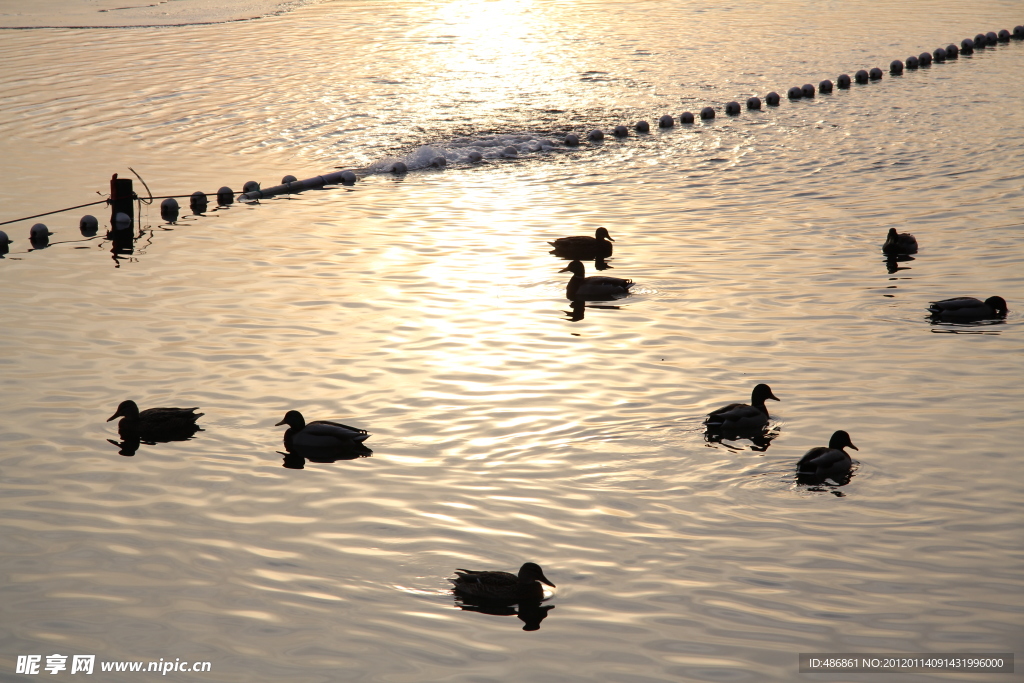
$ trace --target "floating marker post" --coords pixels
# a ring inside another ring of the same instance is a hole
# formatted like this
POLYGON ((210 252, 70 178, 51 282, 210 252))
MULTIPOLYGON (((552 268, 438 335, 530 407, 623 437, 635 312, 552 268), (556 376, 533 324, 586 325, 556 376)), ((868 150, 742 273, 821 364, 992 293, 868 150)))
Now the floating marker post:
POLYGON ((116 173, 112 175, 110 183, 110 197, 108 201, 111 207, 111 212, 110 225, 115 225, 118 212, 127 215, 134 226, 134 205, 133 203, 136 198, 133 188, 133 181, 130 179, 120 179, 116 173))

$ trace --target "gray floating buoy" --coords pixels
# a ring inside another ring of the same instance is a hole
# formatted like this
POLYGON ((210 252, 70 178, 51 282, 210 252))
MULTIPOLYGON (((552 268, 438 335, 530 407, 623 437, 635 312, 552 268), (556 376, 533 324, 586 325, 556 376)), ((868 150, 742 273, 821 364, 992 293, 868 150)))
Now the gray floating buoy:
POLYGON ((762 106, 762 103, 759 97, 754 96, 747 99, 746 104, 747 108, 751 110, 761 110, 762 106))
POLYGON ((986 47, 987 42, 987 38, 985 34, 979 33, 974 38, 974 47, 977 49, 982 49, 986 47))
POLYGON ((715 111, 712 107, 708 106, 701 109, 700 115, 701 119, 709 120, 715 118, 715 111))
POLYGON ((1014 27, 1013 32, 1013 37, 1017 39, 1024 39, 1024 25, 1019 25, 1014 27))
POLYGON ((946 59, 946 52, 944 48, 941 47, 936 49, 933 53, 933 58, 935 62, 940 63, 944 62, 946 59))
POLYGON ((256 191, 260 190, 260 184, 255 181, 248 181, 244 184, 242 192, 247 193, 256 191))
POLYGON ((912 55, 907 58, 906 65, 907 69, 914 70, 919 68, 919 60, 917 56, 912 55))
POLYGON ((98 221, 93 215, 85 215, 80 220, 80 231, 83 236, 90 236, 95 235, 98 229, 98 221))
POLYGON ((923 52, 918 56, 919 62, 922 67, 930 65, 932 61, 932 57, 931 53, 927 52, 923 52))
POLYGON ((161 217, 169 223, 173 223, 177 220, 179 213, 179 206, 177 201, 173 198, 167 198, 162 201, 160 207, 161 217))
POLYGON ((695 117, 692 112, 686 111, 681 114, 680 119, 680 124, 694 124, 695 117))
POLYGON ((230 187, 224 186, 217 191, 217 201, 218 205, 222 206, 231 205, 234 201, 234 194, 230 187))
POLYGON ((731 115, 735 116, 740 114, 741 108, 738 102, 734 101, 729 101, 725 106, 724 110, 727 115, 731 115))
POLYGON ((628 128, 624 125, 616 125, 614 128, 613 133, 615 137, 628 137, 628 128))
POLYGON ((288 174, 284 176, 281 181, 280 185, 286 185, 297 181, 297 178, 293 175, 288 174))
POLYGON ((30 233, 29 237, 33 247, 40 248, 48 246, 49 236, 53 234, 49 230, 45 224, 37 223, 30 228, 30 233))
POLYGON ((659 128, 669 128, 674 127, 675 123, 674 118, 670 115, 666 114, 659 118, 659 128))
POLYGON ((947 59, 957 59, 958 57, 959 51, 956 45, 950 44, 945 47, 947 59))
MULTIPOLYGON (((447 158, 443 156, 439 156, 434 158, 431 162, 430 166, 437 168, 445 168, 447 165, 447 158)), ((352 179, 351 183, 344 183, 347 184, 353 184, 355 181, 355 176, 349 170, 348 173, 352 174, 352 179)))
POLYGON ((3 231, 0 231, 0 256, 6 255, 9 251, 9 244, 13 243, 13 241, 9 239, 7 234, 3 231))
POLYGON ((816 92, 815 87, 811 84, 804 84, 801 88, 802 93, 803 97, 810 98, 815 97, 816 92))
POLYGON ((818 91, 821 93, 829 93, 833 92, 833 84, 831 80, 825 79, 820 82, 818 86, 818 91))
POLYGON ((872 80, 878 80, 883 78, 883 73, 881 69, 877 67, 873 67, 869 72, 869 78, 872 80))
MULTIPOLYGON (((403 162, 399 161, 393 164, 390 170, 390 172, 394 174, 399 175, 407 173, 408 169, 407 165, 403 162)), ((471 152, 469 156, 472 162, 472 155, 475 154, 479 155, 478 152, 471 152)))
POLYGON ((787 95, 789 99, 799 99, 803 97, 803 92, 802 88, 794 86, 787 91, 787 95))
POLYGON ((1009 31, 1005 29, 998 31, 998 40, 1001 42, 1009 42, 1011 35, 1009 31))
POLYGON ((206 211, 208 204, 207 196, 202 191, 195 191, 190 198, 190 207, 194 214, 200 214, 206 211))
POLYGON ((837 79, 837 86, 841 89, 848 89, 851 84, 851 80, 849 74, 841 74, 837 79))
POLYGON ((570 133, 565 136, 564 140, 564 144, 571 147, 579 146, 579 139, 577 135, 572 133, 570 133))
POLYGON ((961 43, 961 51, 965 54, 972 54, 974 49, 974 41, 970 38, 965 38, 961 43))
POLYGON ((592 141, 603 141, 604 137, 605 137, 603 131, 599 129, 594 129, 588 133, 588 139, 592 141))
POLYGON ((508 146, 502 150, 502 156, 507 157, 518 157, 518 150, 513 146, 508 146))
POLYGON ((646 120, 641 120, 635 124, 635 130, 639 132, 645 132, 643 133, 649 132, 650 128, 649 124, 646 120))
POLYGON ((771 91, 766 95, 765 100, 767 105, 772 106, 778 106, 780 102, 780 97, 777 92, 771 91))
MULTIPOLYGON (((340 177, 341 183, 344 185, 350 186, 356 183, 357 179, 356 175, 350 170, 346 170, 341 172, 340 177)), ((439 165, 444 166, 447 162, 443 162, 439 165)), ((444 159, 444 157, 439 157, 439 159, 444 159)), ((437 159, 433 160, 436 164, 437 159)))
POLYGON ((862 84, 867 83, 869 79, 869 75, 867 71, 862 69, 863 70, 858 70, 855 74, 855 80, 858 84, 862 84))
POLYGON ((998 35, 994 32, 989 31, 985 35, 988 45, 996 45, 998 42, 998 35))
MULTIPOLYGON (((468 155, 469 161, 474 163, 482 161, 483 155, 479 151, 473 150, 468 155)), ((405 164, 402 164, 402 162, 397 162, 396 167, 400 164, 402 168, 405 168, 405 164)))
POLYGON ((893 60, 890 65, 890 73, 895 74, 902 74, 904 69, 904 65, 902 61, 898 60, 893 60))
POLYGON ((121 230, 130 229, 132 226, 132 219, 129 215, 119 211, 115 216, 113 226, 114 230, 121 230))

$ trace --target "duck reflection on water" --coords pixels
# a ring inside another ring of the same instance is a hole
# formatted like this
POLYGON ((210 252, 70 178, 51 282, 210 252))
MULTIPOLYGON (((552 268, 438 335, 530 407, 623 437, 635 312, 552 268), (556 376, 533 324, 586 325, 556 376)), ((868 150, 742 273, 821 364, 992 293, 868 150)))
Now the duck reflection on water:
POLYGON ((562 311, 568 316, 564 319, 575 322, 585 319, 586 309, 600 309, 619 310, 621 306, 603 305, 593 304, 587 305, 586 301, 572 301, 570 304, 571 310, 567 311, 562 311))
POLYGON ((904 255, 886 255, 884 261, 888 274, 893 274, 903 270, 910 270, 909 266, 902 266, 898 264, 909 262, 915 260, 914 256, 904 255))
POLYGON ((763 453, 767 451, 772 441, 780 435, 779 429, 771 429, 760 433, 742 436, 738 435, 725 435, 708 431, 704 432, 704 439, 709 445, 718 444, 730 450, 737 452, 747 449, 731 442, 750 442, 749 450, 763 453))
POLYGON ((540 623, 548 616, 548 612, 554 609, 556 605, 545 605, 539 600, 526 600, 510 604, 502 604, 476 599, 466 596, 456 595, 455 605, 462 610, 497 616, 517 616, 524 624, 522 631, 535 631, 540 629, 540 623))
POLYGON ((336 462, 371 457, 373 451, 364 446, 345 451, 335 449, 321 450, 299 447, 291 452, 276 451, 283 456, 283 467, 289 469, 304 469, 306 462, 322 464, 331 464, 336 462))

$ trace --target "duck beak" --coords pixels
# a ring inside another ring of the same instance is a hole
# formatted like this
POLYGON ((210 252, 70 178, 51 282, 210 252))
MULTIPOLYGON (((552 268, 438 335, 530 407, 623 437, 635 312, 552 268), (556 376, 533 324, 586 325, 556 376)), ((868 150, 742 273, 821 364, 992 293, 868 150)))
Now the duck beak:
POLYGON ((855 450, 859 451, 859 449, 851 442, 850 444, 849 442, 849 447, 854 449, 855 450))
POLYGON ((771 400, 781 401, 781 399, 780 399, 773 394, 770 394, 768 398, 773 399, 771 400))
POLYGON ((119 411, 113 415, 106 420, 106 422, 109 422, 122 415, 119 411))
POLYGON ((273 425, 275 426, 279 426, 284 425, 287 423, 283 420, 273 425))
POLYGON ((567 267, 564 268, 558 271, 559 273, 564 272, 569 272, 570 269, 567 267))
POLYGON ((541 575, 538 579, 538 580, 547 585, 551 587, 557 587, 553 583, 548 580, 542 573, 541 575))

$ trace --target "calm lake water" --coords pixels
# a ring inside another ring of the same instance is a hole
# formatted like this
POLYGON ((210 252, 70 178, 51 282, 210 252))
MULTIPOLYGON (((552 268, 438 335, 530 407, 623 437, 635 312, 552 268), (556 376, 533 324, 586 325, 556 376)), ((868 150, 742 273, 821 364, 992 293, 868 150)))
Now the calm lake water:
MULTIPOLYGON (((145 205, 133 253, 112 254, 103 205, 47 217, 51 246, 31 251, 28 221, 0 227, 15 240, 0 266, 5 323, 0 329, 0 425, 2 482, 0 680, 13 680, 18 655, 95 654, 98 661, 211 661, 210 673, 168 673, 179 681, 570 682, 795 681, 798 652, 1021 652, 1024 616, 1019 445, 1024 439, 1024 171, 1023 42, 1017 40, 892 78, 888 62, 1024 22, 1019 2, 736 2, 732 4, 490 1, 381 3, 342 0, 297 6, 258 20, 192 26, 0 31, 0 133, 6 139, 0 221, 102 199, 111 174, 138 172, 157 196, 315 176, 338 167, 359 170, 358 184, 184 216, 172 226, 145 205), (557 587, 538 631, 524 631, 521 619, 460 609, 447 583, 455 568, 516 570, 523 561, 537 561, 557 587), (606 274, 636 281, 628 299, 573 310, 547 240, 607 227, 617 242, 606 274), (280 419, 288 409, 369 429, 373 457, 327 462, 284 460, 280 419), (144 445, 127 458, 110 415, 128 397, 146 406, 200 406, 202 431, 189 441, 144 445), (774 388, 772 442, 706 441, 701 420, 715 407, 748 399, 758 381, 774 388), (859 466, 846 486, 797 484, 794 463, 840 428, 851 433, 859 466), (887 72, 880 81, 728 118, 723 104, 877 66, 887 72), (926 306, 938 298, 1002 295, 1010 306, 1006 320, 966 325, 932 324, 926 306), (912 260, 888 264, 879 249, 889 227, 916 233, 922 249, 912 260), (629 124, 630 137, 565 148, 564 135, 629 124), (716 120, 658 131, 659 116, 716 107, 716 120), (99 237, 83 237, 76 226, 86 211, 101 218, 99 237), (448 168, 384 173, 398 159, 416 170, 443 154, 448 168)), ((977 681, 978 674, 814 675, 815 680, 977 681)), ((98 671, 94 681, 146 678, 98 671)))

